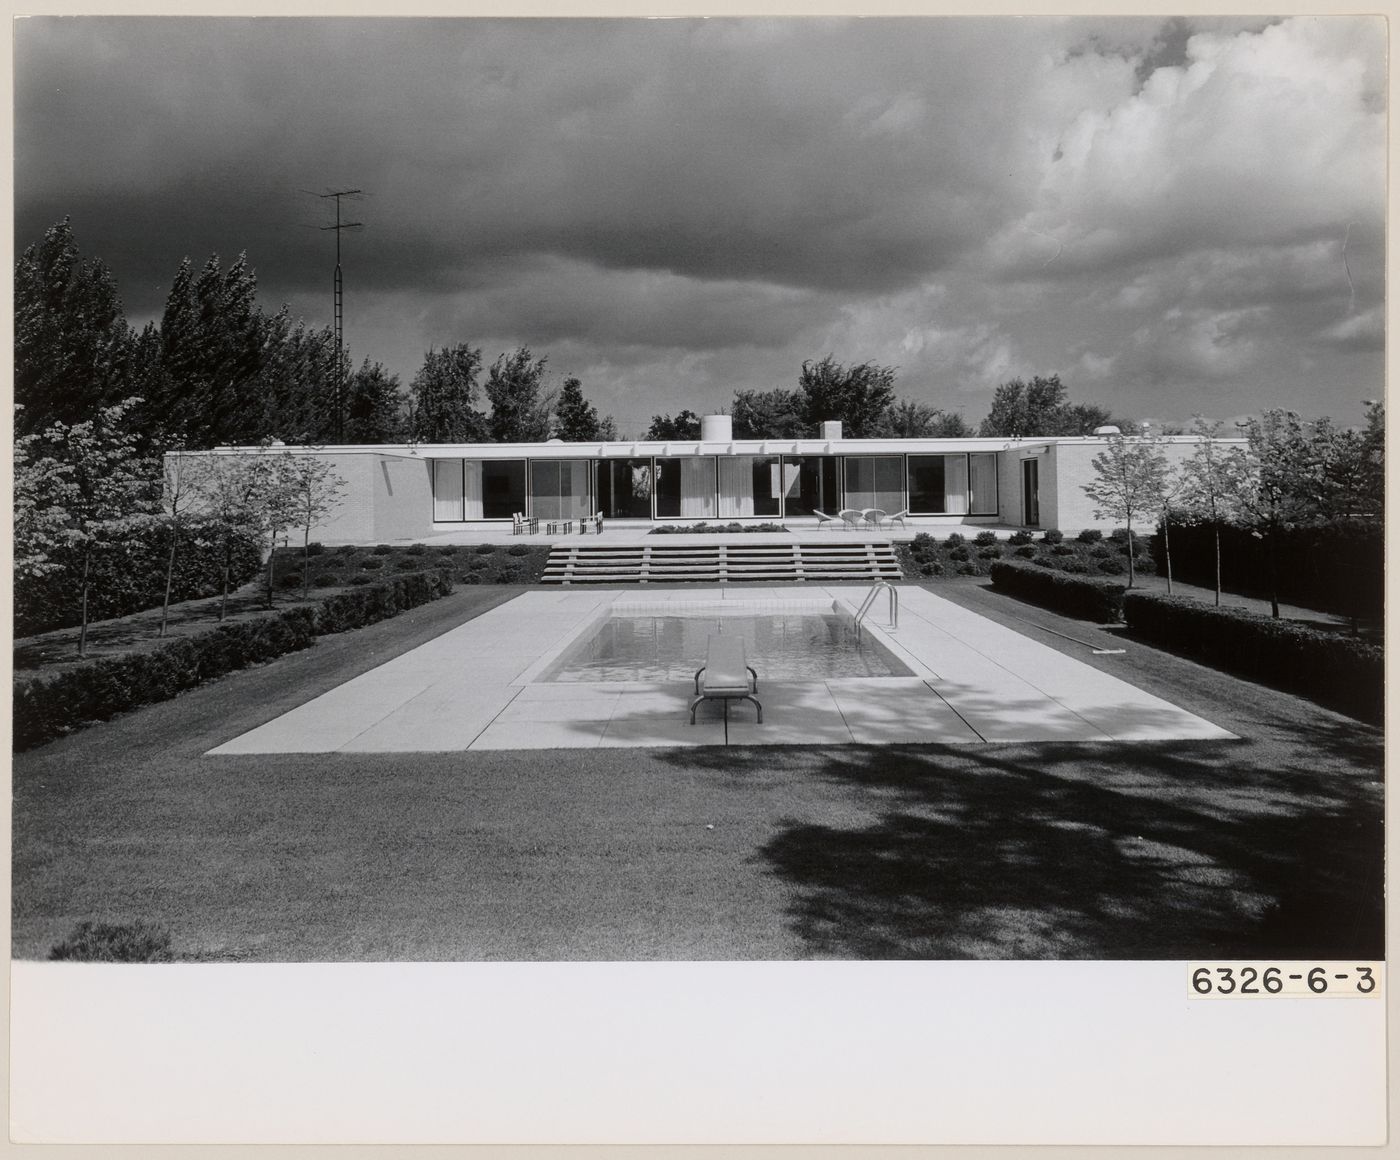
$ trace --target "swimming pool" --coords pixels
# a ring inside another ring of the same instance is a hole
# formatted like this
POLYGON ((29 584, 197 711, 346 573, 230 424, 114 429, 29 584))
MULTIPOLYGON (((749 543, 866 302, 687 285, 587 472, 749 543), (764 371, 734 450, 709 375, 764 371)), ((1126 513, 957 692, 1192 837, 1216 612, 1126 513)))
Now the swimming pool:
POLYGON ((551 683, 688 681, 705 661, 708 637, 713 634, 743 636, 749 660, 763 680, 820 681, 832 678, 903 677, 914 673, 869 632, 855 633, 850 612, 829 602, 766 602, 754 607, 736 599, 686 607, 675 601, 649 607, 642 602, 618 603, 570 645, 538 680, 551 683))

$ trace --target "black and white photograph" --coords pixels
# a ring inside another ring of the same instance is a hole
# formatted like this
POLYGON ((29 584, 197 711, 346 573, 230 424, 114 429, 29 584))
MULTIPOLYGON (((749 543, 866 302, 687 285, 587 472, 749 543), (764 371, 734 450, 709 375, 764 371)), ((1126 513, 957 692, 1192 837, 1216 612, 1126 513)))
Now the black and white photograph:
POLYGON ((1388 24, 1382 15, 699 16, 405 15, 19 15, 13 19, 11 1134, 22 1143, 1376 1144, 1385 1140, 1384 569, 1388 24), (1059 1083, 1102 1091, 1108 1111, 1041 1091, 1059 1083), (343 1103, 285 1093, 311 1073, 343 1103), (108 1099, 114 1069, 143 1093, 108 1099))

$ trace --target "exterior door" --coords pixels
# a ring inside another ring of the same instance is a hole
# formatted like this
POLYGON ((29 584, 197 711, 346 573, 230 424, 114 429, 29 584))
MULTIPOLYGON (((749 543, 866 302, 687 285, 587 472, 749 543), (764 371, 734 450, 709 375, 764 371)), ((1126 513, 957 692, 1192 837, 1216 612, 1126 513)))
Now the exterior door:
POLYGON ((1030 459, 1022 461, 1023 485, 1023 523, 1028 526, 1039 526, 1040 522, 1038 487, 1038 459, 1030 459))

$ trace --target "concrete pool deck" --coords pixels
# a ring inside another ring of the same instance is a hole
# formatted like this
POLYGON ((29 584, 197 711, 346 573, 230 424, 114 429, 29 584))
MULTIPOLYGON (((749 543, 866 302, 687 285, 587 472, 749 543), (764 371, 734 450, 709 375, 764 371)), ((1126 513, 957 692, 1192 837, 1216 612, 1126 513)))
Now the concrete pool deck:
MULTIPOLYGON (((639 589, 530 591, 208 752, 214 755, 341 752, 352 753, 662 746, 1126 741, 1229 739, 1235 735, 1163 700, 918 587, 900 587, 900 623, 895 633, 884 625, 886 605, 882 597, 867 622, 875 636, 913 672, 913 676, 796 681, 760 680, 766 722, 757 726, 751 706, 736 703, 726 717, 721 704, 701 704, 695 726, 688 723, 691 682, 536 683, 553 661, 617 601, 636 601, 639 589)), ((760 613, 793 593, 716 588, 646 591, 647 601, 689 603, 738 601, 760 613)), ((824 596, 856 608, 869 587, 809 585, 801 591, 805 599, 824 596)))

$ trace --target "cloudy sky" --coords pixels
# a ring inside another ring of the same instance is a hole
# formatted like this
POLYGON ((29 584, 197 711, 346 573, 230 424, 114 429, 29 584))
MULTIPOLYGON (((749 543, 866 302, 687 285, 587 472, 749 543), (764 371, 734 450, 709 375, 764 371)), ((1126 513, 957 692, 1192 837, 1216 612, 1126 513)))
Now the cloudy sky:
POLYGON ((1182 19, 243 20, 129 18, 29 18, 16 25, 16 247, 22 249, 67 214, 83 251, 111 265, 132 322, 157 317, 178 261, 248 253, 267 309, 285 303, 316 326, 331 322, 332 214, 315 192, 360 187, 368 196, 345 210, 366 229, 343 238, 347 345, 410 380, 427 347, 469 341, 488 357, 527 344, 635 434, 655 411, 714 409, 740 389, 794 385, 802 360, 826 355, 898 366, 898 392, 981 420, 999 381, 1059 372, 1075 401, 1103 402, 1122 416, 1181 422, 1197 411, 1223 420, 1277 405, 1354 422, 1383 388, 1384 26, 1380 18, 1182 19))

